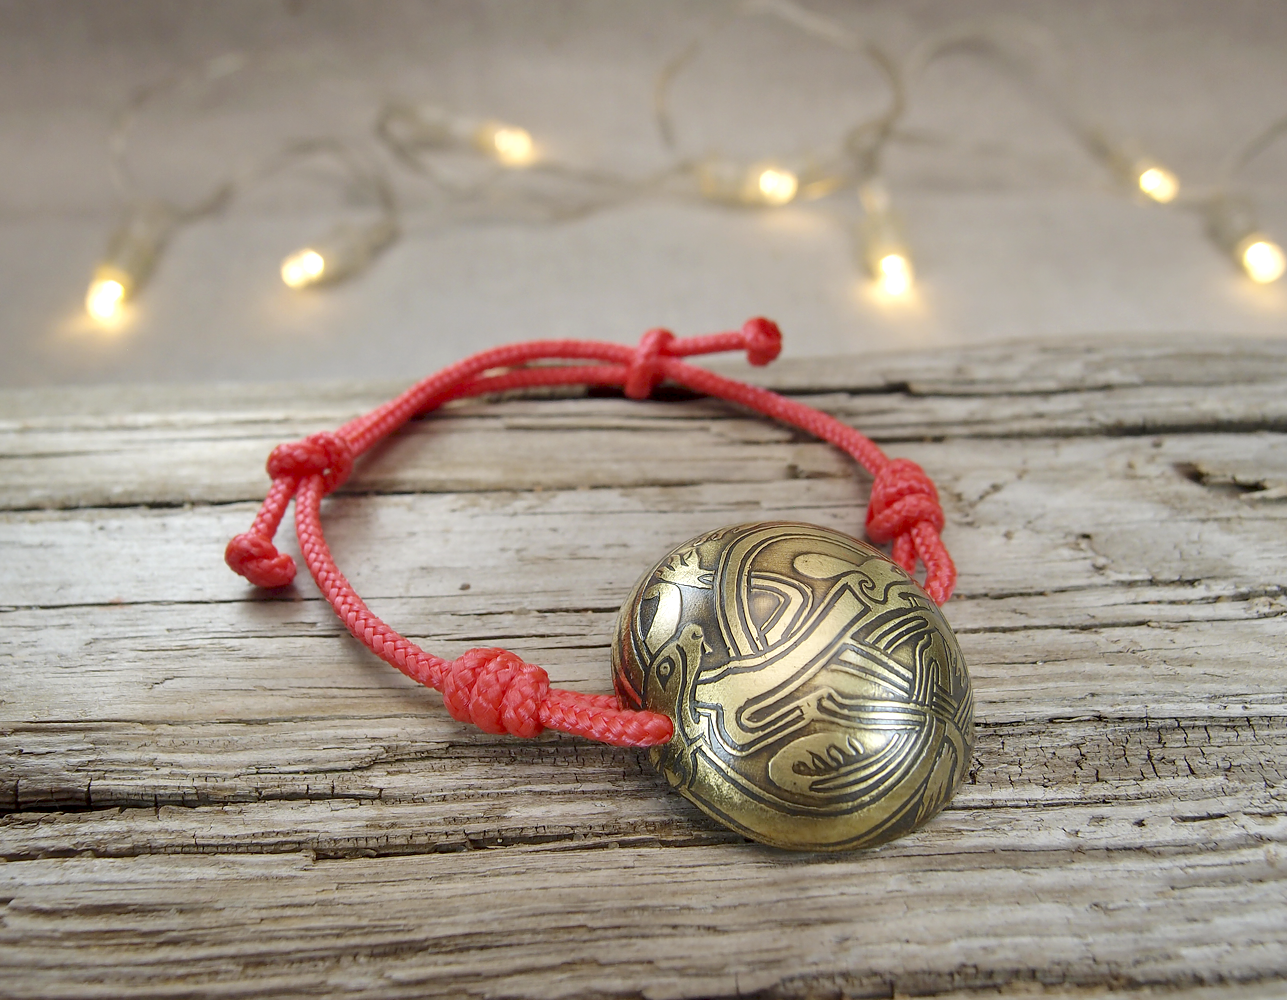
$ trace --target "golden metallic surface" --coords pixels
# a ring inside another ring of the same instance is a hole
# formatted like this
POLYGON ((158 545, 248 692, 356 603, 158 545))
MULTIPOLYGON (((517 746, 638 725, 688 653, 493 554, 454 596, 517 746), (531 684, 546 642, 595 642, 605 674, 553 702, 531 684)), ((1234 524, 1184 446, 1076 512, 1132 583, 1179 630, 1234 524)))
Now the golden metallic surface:
POLYGON ((649 753, 670 784, 713 818, 757 841, 785 848, 837 850, 874 845, 910 832, 944 807, 968 770, 973 746, 972 692, 958 643, 937 606, 906 573, 873 547, 835 531, 803 523, 763 522, 733 526, 706 533, 676 548, 639 581, 620 612, 613 654, 614 682, 623 703, 665 713, 675 721, 675 738, 649 753))

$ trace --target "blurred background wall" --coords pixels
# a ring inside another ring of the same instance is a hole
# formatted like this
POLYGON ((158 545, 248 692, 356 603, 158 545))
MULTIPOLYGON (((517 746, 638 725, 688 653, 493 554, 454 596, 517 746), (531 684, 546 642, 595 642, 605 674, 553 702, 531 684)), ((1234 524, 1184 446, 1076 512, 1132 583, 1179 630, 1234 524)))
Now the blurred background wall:
MULTIPOLYGON (((880 295, 857 261, 853 231, 863 212, 853 191, 758 211, 671 193, 644 193, 576 219, 551 222, 517 197, 465 211, 373 140, 374 122, 395 101, 524 125, 544 154, 581 168, 639 179, 665 169, 677 156, 714 150, 750 160, 833 146, 854 123, 878 114, 888 101, 887 81, 871 61, 768 16, 724 18, 728 5, 685 3, 224 0, 220 2, 4 0, 0 19, 0 386, 163 380, 413 377, 487 345, 533 337, 586 337, 629 342, 655 324, 686 334, 733 327, 754 313, 780 321, 790 354, 845 353, 1084 334, 1205 333, 1287 336, 1287 287, 1255 284, 1204 233, 1203 216, 1183 199, 1214 190, 1223 161, 1287 110, 1287 7, 1280 0, 810 3, 811 9, 903 60, 927 40, 969 23, 1042 37, 1033 52, 1090 122, 1176 172, 1182 199, 1164 207, 1124 188, 1020 78, 967 50, 935 60, 909 90, 907 111, 885 150, 882 173, 915 259, 916 283, 906 296, 880 295), (294 292, 278 277, 281 258, 347 218, 367 218, 371 199, 318 163, 300 163, 240 185, 221 211, 178 228, 122 319, 106 328, 85 316, 84 289, 126 204, 108 172, 108 143, 119 112, 146 87, 160 87, 134 118, 126 155, 137 195, 188 203, 296 141, 344 142, 372 164, 396 196, 401 237, 349 282, 294 292), (658 71, 697 37, 707 40, 671 88, 678 155, 659 142, 652 106, 658 71), (166 90, 163 81, 222 72, 227 77, 166 90)), ((1287 140, 1267 147, 1236 179, 1264 230, 1287 243, 1287 140)))

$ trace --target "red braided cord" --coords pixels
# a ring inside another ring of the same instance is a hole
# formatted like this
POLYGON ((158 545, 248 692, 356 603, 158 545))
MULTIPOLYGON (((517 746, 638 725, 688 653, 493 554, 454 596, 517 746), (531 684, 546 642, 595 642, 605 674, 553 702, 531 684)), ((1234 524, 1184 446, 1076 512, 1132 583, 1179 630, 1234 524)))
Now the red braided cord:
POLYGON ((652 746, 670 741, 674 724, 663 714, 623 709, 614 696, 581 694, 550 688, 547 672, 502 649, 474 649, 451 661, 429 654, 392 629, 371 612, 334 563, 324 536, 320 514, 321 499, 346 481, 356 458, 414 416, 432 411, 450 400, 524 387, 582 384, 623 386, 629 398, 644 399, 666 378, 703 394, 722 398, 802 429, 841 448, 875 476, 867 518, 867 534, 875 542, 893 541, 892 558, 910 573, 919 559, 926 568, 925 591, 939 604, 948 600, 957 574, 939 535, 945 522, 934 485, 914 461, 888 458, 871 440, 832 417, 796 401, 682 362, 685 356, 745 349, 752 365, 768 364, 780 353, 781 333, 773 322, 756 317, 738 330, 679 340, 663 329, 647 331, 637 348, 590 341, 535 341, 504 346, 475 354, 428 377, 393 400, 331 432, 276 447, 267 462, 273 483, 249 531, 230 540, 225 555, 229 566, 259 587, 281 587, 295 578, 295 562, 275 548, 272 540, 292 497, 296 503, 296 527, 302 553, 318 586, 351 633, 374 653, 415 680, 441 691, 454 719, 473 722, 488 732, 532 737, 548 727, 620 746, 652 746), (524 367, 528 362, 547 359, 604 363, 524 367))

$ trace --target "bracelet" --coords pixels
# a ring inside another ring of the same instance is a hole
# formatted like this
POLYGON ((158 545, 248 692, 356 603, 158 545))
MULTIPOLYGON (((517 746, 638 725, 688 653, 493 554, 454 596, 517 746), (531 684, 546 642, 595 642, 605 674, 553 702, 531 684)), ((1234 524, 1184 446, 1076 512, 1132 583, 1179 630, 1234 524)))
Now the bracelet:
POLYGON ((792 849, 844 849, 879 844, 922 825, 945 805, 968 769, 973 743, 973 702, 969 678, 955 637, 938 607, 950 597, 957 572, 939 536, 945 522, 934 485, 914 461, 888 458, 871 440, 827 414, 769 391, 687 364, 684 357, 743 349, 752 365, 766 365, 780 354, 781 335, 774 322, 755 317, 737 331, 680 339, 664 329, 648 330, 636 348, 587 340, 532 341, 483 351, 433 374, 391 401, 339 428, 275 447, 266 464, 272 485, 249 531, 228 542, 227 564, 257 587, 276 588, 292 582, 296 566, 272 541, 292 498, 300 549, 317 585, 351 633, 371 651, 415 680, 441 691, 450 715, 490 733, 532 737, 549 728, 620 746, 644 748, 672 786, 713 818, 757 841, 792 849), (406 423, 455 399, 539 386, 621 386, 630 399, 645 400, 664 379, 737 404, 808 432, 841 448, 874 476, 865 529, 873 543, 892 542, 892 556, 835 530, 790 521, 720 527, 676 547, 640 579, 619 614, 611 664, 616 695, 588 695, 551 688, 546 671, 501 648, 471 649, 453 661, 428 653, 375 617, 336 566, 323 535, 321 501, 349 478, 355 459, 406 423), (923 587, 912 578, 918 559, 926 571, 923 587), (550 358, 574 364, 528 366, 550 358))

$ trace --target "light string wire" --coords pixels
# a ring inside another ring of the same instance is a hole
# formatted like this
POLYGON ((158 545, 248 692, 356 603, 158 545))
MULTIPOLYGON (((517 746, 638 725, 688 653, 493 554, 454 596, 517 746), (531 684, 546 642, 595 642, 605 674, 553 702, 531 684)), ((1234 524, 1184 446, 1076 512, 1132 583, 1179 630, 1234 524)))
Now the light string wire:
POLYGON ((1267 126, 1229 154, 1221 166, 1214 191, 1204 198, 1195 200, 1194 206, 1203 216, 1209 237, 1239 263, 1254 281, 1265 284, 1275 281, 1287 270, 1287 253, 1260 228, 1254 203, 1249 194, 1235 186, 1237 177, 1258 157, 1287 134, 1287 114, 1267 126))
MULTIPOLYGON (((1176 174, 1128 143, 1115 138, 1076 107, 1067 62, 1049 34, 1021 21, 966 23, 925 38, 903 60, 842 24, 790 0, 749 0, 729 7, 660 68, 653 89, 653 115, 659 140, 672 162, 643 178, 567 162, 553 156, 521 126, 458 114, 436 105, 389 99, 378 111, 372 132, 377 143, 399 167, 428 182, 434 217, 441 221, 496 217, 563 223, 654 196, 694 198, 767 210, 797 201, 856 194, 863 216, 853 227, 857 254, 870 277, 889 295, 898 296, 912 288, 914 268, 901 217, 894 209, 884 161, 891 145, 927 142, 903 127, 912 107, 911 94, 937 60, 956 54, 973 55, 1019 85, 1020 92, 1058 123, 1125 188, 1156 203, 1201 213, 1208 237, 1259 283, 1274 281, 1284 272, 1284 251, 1259 228, 1251 198, 1234 186, 1234 178, 1287 131, 1287 115, 1273 122, 1226 157, 1215 186, 1206 193, 1182 195, 1176 174), (864 59, 879 72, 889 93, 884 108, 844 129, 834 147, 745 162, 713 153, 693 157, 681 151, 670 96, 675 82, 717 35, 747 16, 769 18, 815 40, 864 59)), ((366 224, 343 223, 282 261, 282 280, 296 290, 342 280, 358 274, 399 237, 402 226, 392 183, 377 159, 332 136, 294 141, 275 154, 231 174, 188 203, 141 196, 128 164, 129 136, 138 116, 179 91, 207 87, 270 62, 266 55, 234 52, 140 88, 118 115, 109 139, 109 172, 125 204, 125 215, 92 279, 85 305, 93 317, 109 323, 146 280, 176 230, 219 212, 248 187, 308 159, 328 159, 375 209, 376 219, 366 224)))
POLYGON ((332 136, 290 140, 275 152, 232 169, 203 194, 186 202, 142 193, 129 161, 130 137, 138 120, 155 105, 186 91, 197 91, 277 61, 266 53, 232 51, 213 58, 193 70, 176 72, 137 89, 114 119, 108 140, 108 173, 122 203, 122 220, 109 238, 106 252, 95 269, 85 298, 89 315, 109 327, 120 319, 125 306, 151 276, 165 248, 181 228, 222 212, 235 198, 257 184, 309 161, 325 160, 338 169, 345 187, 373 204, 377 218, 367 224, 340 223, 317 242, 327 251, 329 263, 320 267, 321 254, 310 246, 294 253, 282 263, 282 278, 291 288, 342 280, 363 270, 376 255, 395 240, 400 230, 394 188, 380 165, 343 140, 332 136))
POLYGON ((1209 239, 1241 266, 1252 281, 1263 284, 1275 281, 1283 274, 1287 261, 1281 248, 1259 229, 1251 197, 1233 188, 1233 177, 1287 131, 1287 116, 1276 120, 1226 157, 1212 192, 1181 196, 1179 180, 1173 172, 1128 143, 1115 139, 1077 110, 1067 95, 1073 92, 1060 53, 1045 34, 1028 30, 1021 47, 1038 51, 1039 59, 1018 59, 1013 48, 1002 44, 1006 34, 995 27, 988 29, 967 28, 924 43, 910 61, 910 75, 919 76, 937 58, 957 50, 977 53, 1023 85, 1023 93, 1053 114, 1093 158, 1109 169, 1119 183, 1160 204, 1201 213, 1209 239), (1059 67, 1066 79, 1052 86, 1050 71, 1043 72, 1039 67, 1059 67))
POLYGON ((474 119, 456 115, 437 105, 391 100, 381 108, 375 127, 376 136, 397 163, 428 181, 437 196, 436 207, 445 215, 444 205, 475 215, 504 208, 504 186, 522 178, 531 181, 519 195, 528 199, 526 207, 544 222, 567 222, 653 194, 662 189, 676 171, 671 167, 642 178, 630 178, 608 170, 565 163, 547 156, 524 128, 489 119, 474 119))

